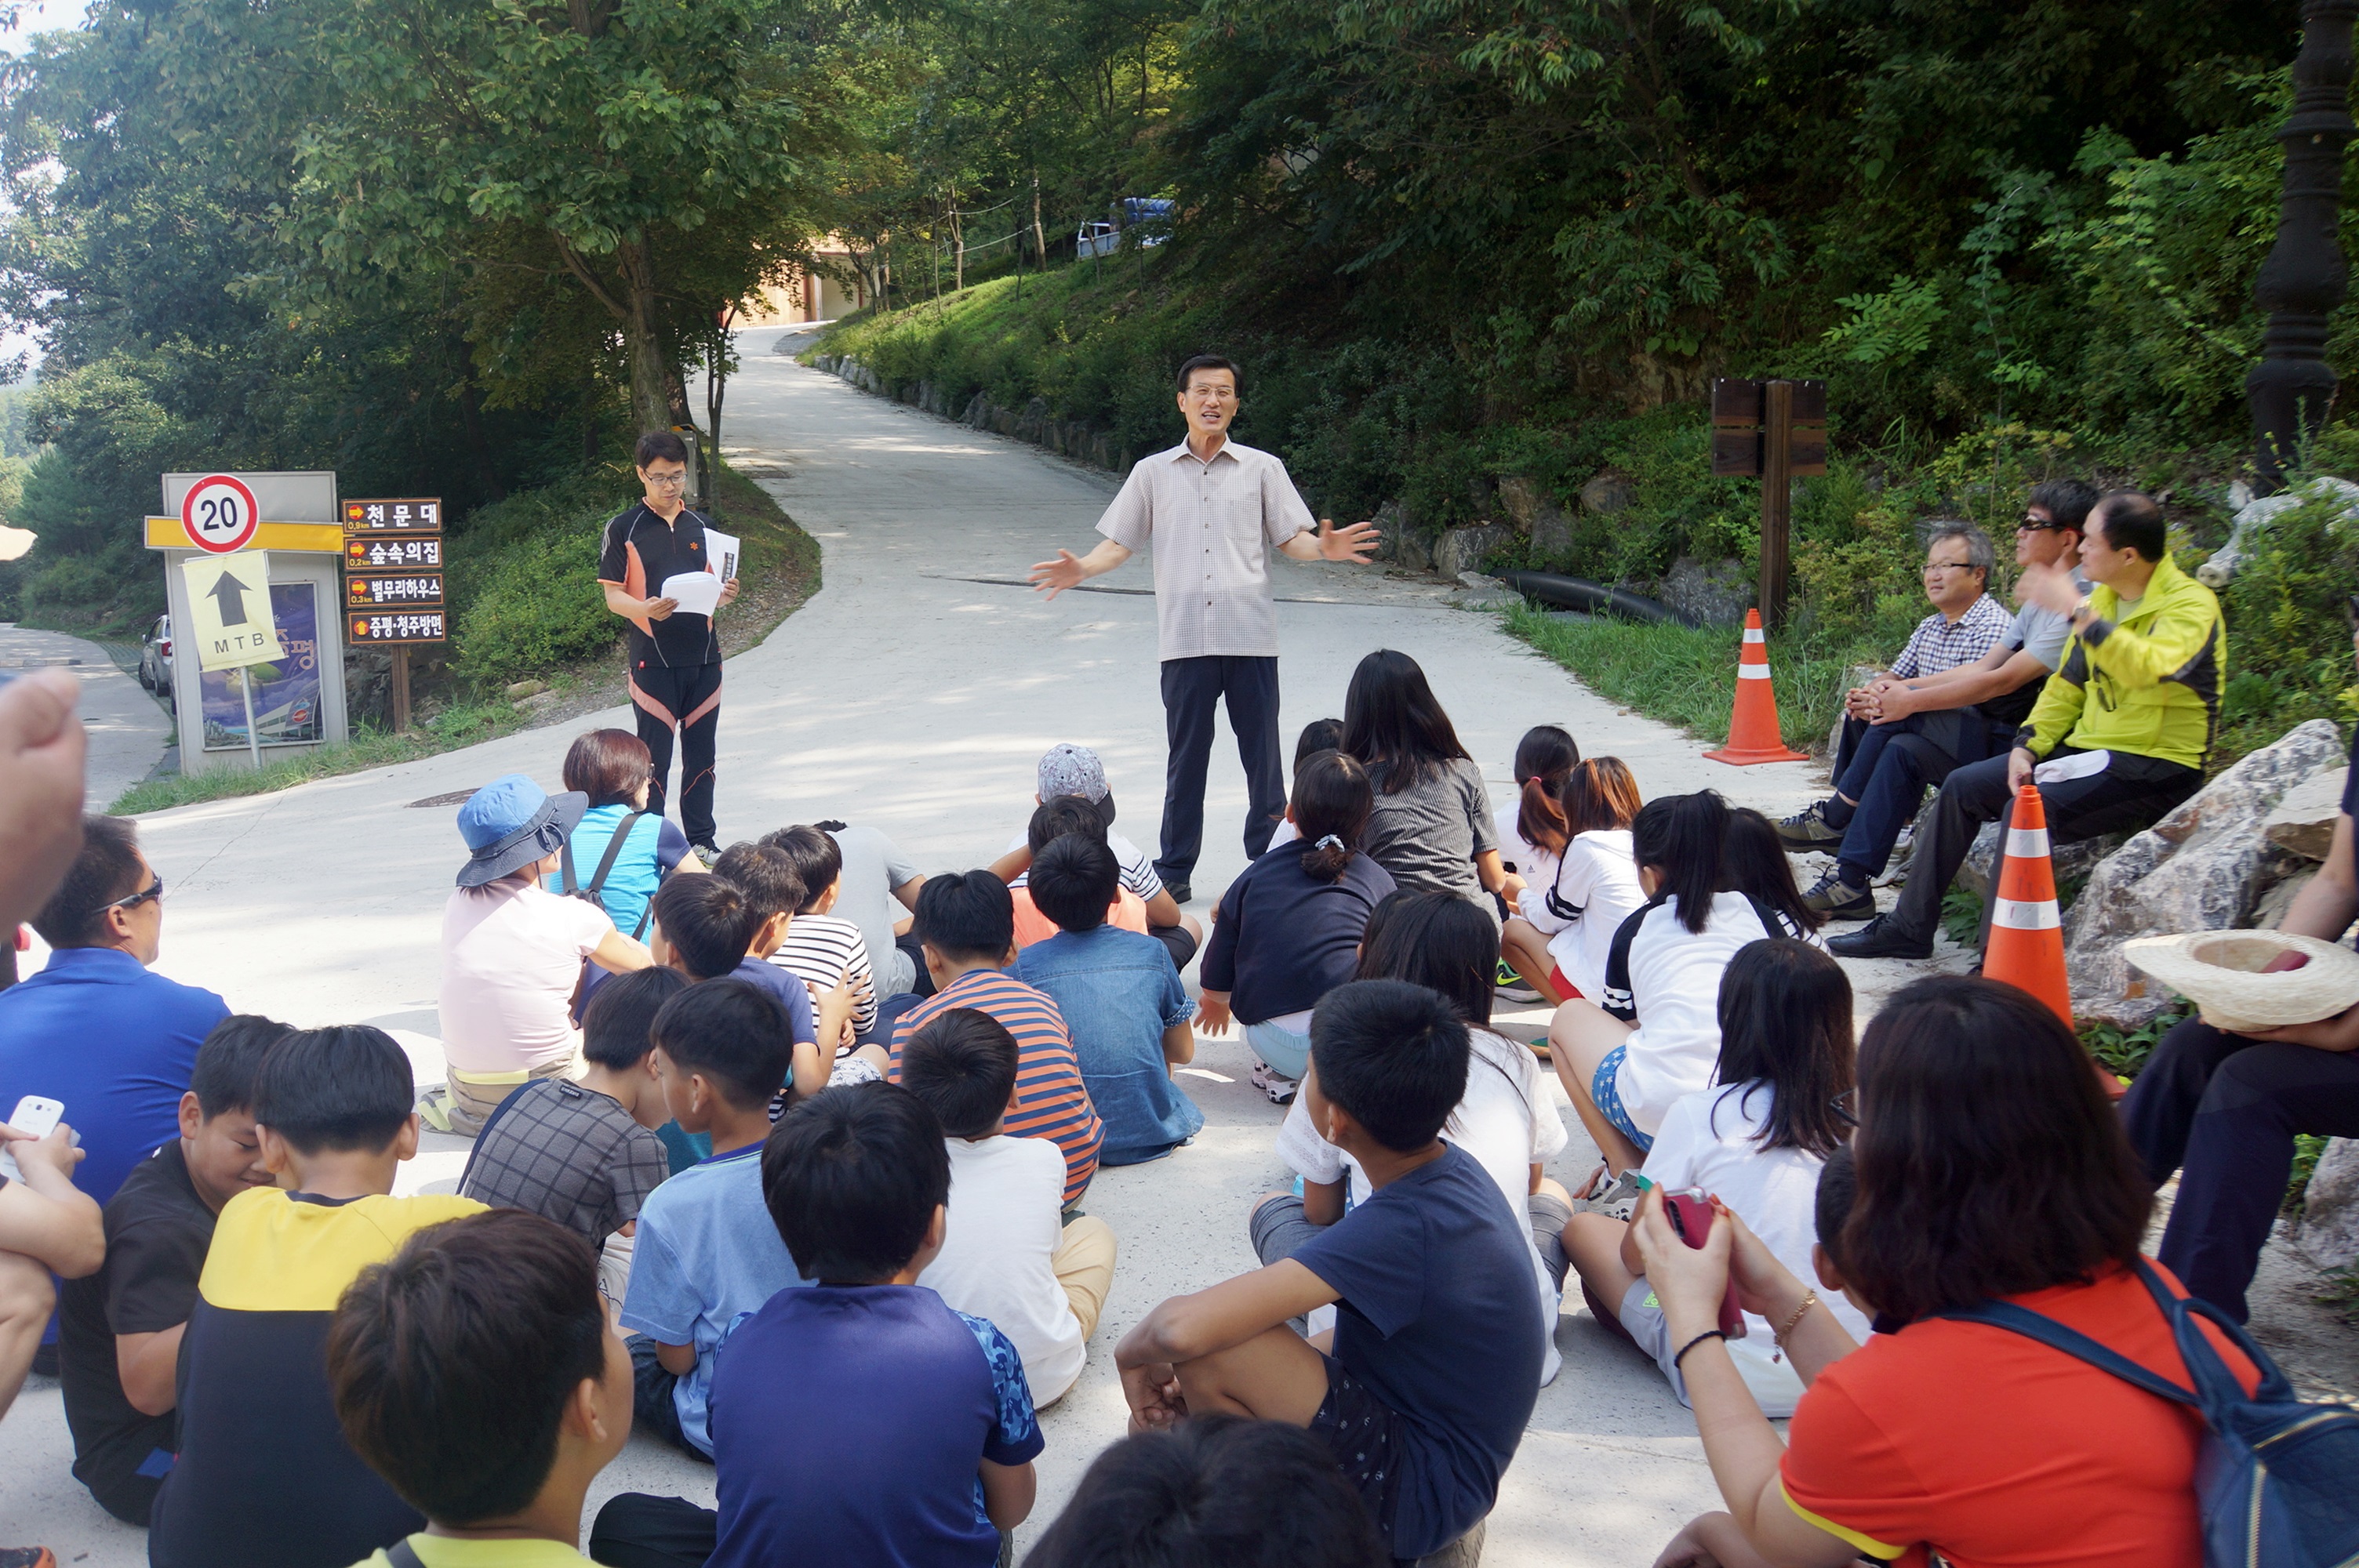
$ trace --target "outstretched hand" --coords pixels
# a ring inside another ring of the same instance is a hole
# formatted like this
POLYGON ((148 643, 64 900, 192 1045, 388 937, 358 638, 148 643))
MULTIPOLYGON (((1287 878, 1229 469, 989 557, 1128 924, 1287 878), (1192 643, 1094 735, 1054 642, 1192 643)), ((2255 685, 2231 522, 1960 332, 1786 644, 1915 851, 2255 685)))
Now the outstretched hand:
POLYGON ((1051 600, 1061 591, 1080 586, 1089 575, 1081 559, 1069 551, 1060 548, 1057 559, 1033 564, 1028 579, 1036 590, 1043 592, 1051 600))
POLYGON ((1321 559, 1363 563, 1368 560, 1380 544, 1381 534, 1373 521, 1365 521, 1337 529, 1329 519, 1321 518, 1317 537, 1321 559))

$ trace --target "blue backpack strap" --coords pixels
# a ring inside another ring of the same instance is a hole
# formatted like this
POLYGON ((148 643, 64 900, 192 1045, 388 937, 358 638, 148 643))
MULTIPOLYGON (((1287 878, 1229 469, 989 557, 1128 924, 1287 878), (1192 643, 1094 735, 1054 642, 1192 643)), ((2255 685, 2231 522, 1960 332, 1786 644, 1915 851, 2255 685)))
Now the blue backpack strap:
POLYGON ((2159 1397, 2201 1408, 2202 1404, 2196 1392, 2180 1387, 2076 1330, 2044 1315, 2006 1301, 1989 1301, 1934 1315, 1953 1320, 1976 1323, 2021 1335, 2080 1359, 2159 1397))
POLYGON ((2141 1277, 2173 1326, 2175 1339, 2207 1415, 2215 1417, 2229 1406, 2248 1400, 2269 1403, 2295 1401, 2292 1387, 2272 1357, 2237 1324, 2214 1303, 2198 1298, 2175 1296, 2149 1262, 2141 1257, 2136 1264, 2141 1277), (2201 1320, 2212 1322, 2259 1372, 2260 1382, 2249 1397, 2201 1327, 2201 1320))

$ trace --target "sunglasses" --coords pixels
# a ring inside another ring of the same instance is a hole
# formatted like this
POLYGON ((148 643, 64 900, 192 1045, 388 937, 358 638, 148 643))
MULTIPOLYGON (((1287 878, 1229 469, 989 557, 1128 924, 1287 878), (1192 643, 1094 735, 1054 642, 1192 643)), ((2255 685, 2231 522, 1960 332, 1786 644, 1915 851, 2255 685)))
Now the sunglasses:
POLYGON ((118 908, 128 910, 150 901, 161 901, 166 887, 159 874, 149 886, 132 894, 99 906, 97 912, 118 908))
POLYGON ((2051 519, 2045 519, 2033 515, 2027 515, 2017 525, 2017 532, 2060 532, 2068 531, 2067 526, 2051 519))
POLYGON ((1860 1123, 1856 1113, 1857 1100, 1857 1090, 1855 1087, 1833 1098, 1829 1103, 1831 1110, 1846 1128, 1856 1129, 1860 1123))

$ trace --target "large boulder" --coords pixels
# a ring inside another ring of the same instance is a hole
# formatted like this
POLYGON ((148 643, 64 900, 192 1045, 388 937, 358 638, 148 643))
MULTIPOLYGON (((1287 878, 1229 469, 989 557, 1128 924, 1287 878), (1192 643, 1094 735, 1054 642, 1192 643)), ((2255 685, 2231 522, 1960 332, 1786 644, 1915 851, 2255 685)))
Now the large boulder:
POLYGON ((2292 1243, 2312 1264, 2328 1271, 2345 1269, 2359 1261, 2359 1140, 2332 1139, 2319 1159, 2305 1192, 2302 1215, 2291 1229, 2292 1243))
POLYGON ((1535 513, 1530 530, 1530 557, 1536 568, 1553 570, 1568 570, 1574 563, 1574 526, 1572 518, 1552 503, 1545 503, 1535 513))
POLYGON ((1580 504, 1584 511, 1609 514, 1627 509, 1635 502, 1635 487, 1628 478, 1612 470, 1606 470, 1593 477, 1582 486, 1579 493, 1580 504))
POLYGON ((2345 749, 2332 721, 2317 719, 2300 725, 2269 746, 2248 754, 2148 829, 2136 835, 2096 867, 2065 921, 2067 967, 2076 1013, 2125 1027, 2139 1026, 2161 1012, 2171 998, 2122 960, 2122 942, 2141 936, 2246 926, 2261 892, 2284 877, 2288 852, 2273 847, 2262 830, 2267 817, 2292 788, 2342 763, 2345 749))
POLYGON ((1516 530, 1506 524, 1488 523, 1446 530, 1433 547, 1432 568, 1446 579, 1456 579, 1464 572, 1480 571, 1489 557, 1512 548, 1517 541, 1516 530))
POLYGON ((2336 503, 2338 511, 2337 522, 2346 526, 2359 519, 2359 486, 2332 476, 2321 475, 2294 489, 2246 503, 2236 510, 2229 540, 2197 568, 2198 580, 2216 589, 2230 582, 2256 546, 2259 535, 2274 517, 2313 500, 2336 503))
POLYGON ((2329 853, 2348 776, 2347 766, 2320 773, 2289 789, 2264 821, 2264 834, 2273 845, 2310 861, 2323 861, 2329 853))
POLYGON ((1681 557, 1658 584, 1655 596, 1663 605, 1698 625, 1730 626, 1743 624, 1746 611, 1756 606, 1757 587, 1753 570, 1746 563, 1732 558, 1707 563, 1681 557))
POLYGON ((1547 501, 1546 493, 1541 487, 1527 478, 1511 475, 1499 478, 1495 483, 1498 503, 1520 532, 1529 533, 1540 508, 1547 501))

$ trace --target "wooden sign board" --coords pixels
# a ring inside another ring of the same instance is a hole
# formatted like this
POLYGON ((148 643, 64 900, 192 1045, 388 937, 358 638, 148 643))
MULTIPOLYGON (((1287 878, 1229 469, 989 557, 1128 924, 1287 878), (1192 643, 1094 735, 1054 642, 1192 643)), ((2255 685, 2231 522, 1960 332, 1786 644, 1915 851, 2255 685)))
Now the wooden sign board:
POLYGON ((440 533, 442 525, 442 507, 440 498, 349 499, 342 506, 342 527, 349 533, 367 533, 384 531, 440 533))
POLYGON ((342 540, 346 571, 422 569, 439 571, 443 564, 443 541, 439 535, 393 537, 350 535, 342 540))
POLYGON ((395 645, 440 643, 447 640, 446 613, 439 609, 395 611, 347 612, 344 618, 349 642, 354 645, 395 645))
POLYGON ((371 611, 387 609, 441 609, 444 602, 444 579, 440 570, 408 572, 348 572, 345 579, 347 611, 371 611))
MULTIPOLYGON (((1712 384, 1712 476, 1761 478, 1766 472, 1768 411, 1766 381, 1720 377, 1712 384)), ((1785 437, 1789 478, 1810 477, 1826 473, 1826 389, 1823 380, 1789 381, 1791 411, 1785 437)))

